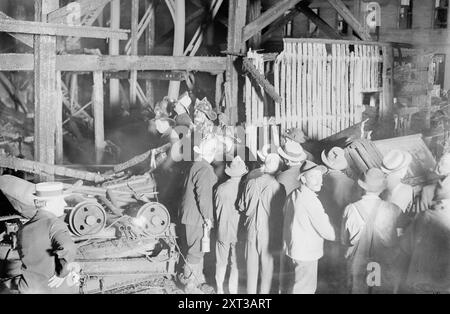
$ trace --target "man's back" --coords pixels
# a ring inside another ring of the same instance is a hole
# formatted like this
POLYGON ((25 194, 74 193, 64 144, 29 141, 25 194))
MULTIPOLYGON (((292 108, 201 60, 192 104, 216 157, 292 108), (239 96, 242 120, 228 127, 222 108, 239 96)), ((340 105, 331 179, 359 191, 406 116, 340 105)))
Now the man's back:
POLYGON ((284 186, 286 193, 288 197, 294 190, 298 189, 301 185, 300 181, 298 179, 300 168, 300 166, 294 166, 281 173, 277 176, 277 181, 284 186))
POLYGON ((236 243, 237 239, 239 222, 241 216, 236 207, 240 184, 240 180, 234 180, 230 179, 218 187, 215 196, 216 217, 219 225, 218 228, 218 240, 225 243, 236 243))

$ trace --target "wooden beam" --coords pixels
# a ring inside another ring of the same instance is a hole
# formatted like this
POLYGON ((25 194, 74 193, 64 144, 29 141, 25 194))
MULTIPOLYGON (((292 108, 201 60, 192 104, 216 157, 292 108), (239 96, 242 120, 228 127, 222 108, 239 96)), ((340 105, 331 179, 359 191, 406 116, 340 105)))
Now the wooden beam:
MULTIPOLYGON (((10 33, 10 35, 16 39, 29 47, 33 48, 34 42, 34 40, 33 35, 16 33, 10 33)), ((0 11, 0 19, 5 20, 15 20, 4 13, 0 11)))
MULTIPOLYGON (((84 55, 58 55, 56 58, 56 67, 58 71, 79 72, 108 71, 108 72, 137 70, 138 71, 152 70, 163 71, 191 71, 206 72, 216 74, 223 72, 227 69, 227 57, 186 57, 182 56, 178 57, 168 56, 106 56, 84 55)), ((34 69, 32 54, 0 54, 0 71, 33 71, 34 69)))
MULTIPOLYGON (((145 80, 149 81, 153 80, 176 81, 186 81, 186 72, 178 72, 172 71, 174 72, 162 71, 139 71, 137 74, 137 78, 140 80, 145 80)), ((121 71, 119 72, 109 72, 105 73, 105 78, 116 79, 130 79, 130 71, 121 71)))
POLYGON ((248 40, 268 26, 275 21, 289 10, 303 0, 282 0, 260 15, 260 17, 252 22, 245 26, 244 31, 243 40, 244 42, 248 40))
MULTIPOLYGON (((139 13, 139 0, 132 0, 131 3, 131 47, 130 54, 134 56, 138 54, 138 35, 139 13)), ((130 81, 130 107, 132 107, 127 109, 133 108, 136 104, 137 96, 137 71, 131 71, 130 78, 129 83, 130 81)))
POLYGON ((304 14, 308 19, 312 22, 328 37, 332 39, 342 39, 342 37, 336 29, 331 27, 330 25, 319 16, 310 8, 306 5, 297 5, 297 10, 304 14))
POLYGON ((271 34, 283 27, 290 21, 294 19, 296 17, 301 13, 299 10, 291 10, 288 14, 281 17, 270 25, 269 29, 263 33, 262 38, 262 42, 265 42, 271 38, 271 34))
MULTIPOLYGON (((54 115, 57 102, 56 83, 56 37, 45 35, 35 36, 34 51, 34 82, 35 86, 34 90, 35 102, 35 121, 34 134, 35 138, 34 147, 34 160, 36 161, 53 165, 55 161, 55 136, 56 124, 54 115)), ((35 20, 38 21, 46 22, 46 17, 48 13, 58 8, 59 4, 59 0, 35 0, 35 20)), ((52 180, 53 176, 42 176, 40 180, 52 180)), ((44 23, 34 22, 40 25, 44 23)))
POLYGON ((248 73, 254 81, 256 81, 273 100, 278 103, 282 103, 283 99, 282 98, 277 92, 275 88, 258 70, 249 59, 245 58, 244 59, 243 64, 248 73))
POLYGON ((365 28, 341 0, 327 0, 329 3, 339 14, 362 40, 366 41, 370 41, 373 39, 372 38, 365 28))
MULTIPOLYGON (((248 21, 251 22, 255 20, 261 15, 262 7, 261 0, 248 0, 248 21)), ((261 31, 255 34, 249 41, 249 46, 253 49, 259 49, 262 41, 261 31)))
MULTIPOLYGON (((229 0, 229 14, 227 48, 228 51, 235 54, 239 54, 245 50, 245 42, 243 39, 243 31, 246 23, 247 1, 237 0, 229 0)), ((233 55, 228 55, 227 72, 226 80, 228 89, 231 93, 228 99, 226 111, 231 125, 237 124, 238 120, 239 87, 239 78, 238 74, 240 70, 240 65, 236 63, 237 57, 233 55)))
MULTIPOLYGON (((156 20, 155 16, 156 6, 156 1, 152 0, 146 0, 146 7, 150 10, 149 23, 146 29, 145 36, 145 43, 146 55, 152 55, 154 50, 156 39, 155 41, 156 31, 155 32, 156 24, 156 20)), ((151 107, 154 106, 155 101, 155 97, 154 92, 155 91, 153 83, 151 80, 146 80, 145 85, 145 92, 147 100, 151 107)), ((139 79, 139 72, 138 77, 139 79)))
POLYGON ((111 38, 116 38, 122 40, 128 39, 128 30, 112 30, 108 28, 81 26, 73 26, 61 24, 36 22, 0 19, 0 32, 33 34, 36 35, 61 36, 69 36, 91 38, 98 38, 102 39, 111 38))
MULTIPOLYGON (((204 8, 200 8, 194 12, 186 18, 186 26, 190 25, 191 24, 196 20, 201 17, 202 19, 205 14, 206 13, 204 8)), ((174 29, 172 26, 169 30, 159 37, 156 42, 159 46, 163 44, 170 39, 173 38, 173 33, 174 29)))
POLYGON ((57 101, 55 111, 55 119, 56 123, 55 128, 55 164, 62 164, 63 162, 63 106, 62 83, 61 71, 56 71, 56 89, 57 101))
MULTIPOLYGON (((117 80, 110 80, 109 85, 110 104, 110 108, 115 108, 120 106, 120 82, 117 80)), ((110 27, 112 30, 116 30, 120 28, 120 0, 112 0, 110 7, 110 16, 111 14, 110 23, 110 27)), ((109 55, 119 55, 119 39, 109 39, 109 55)))
POLYGON ((91 12, 103 7, 112 0, 77 0, 79 1, 74 1, 65 6, 54 11, 48 14, 48 20, 50 23, 71 24, 72 22, 72 15, 80 13, 79 18, 80 18, 91 12))
MULTIPOLYGON (((186 11, 185 0, 176 0, 174 6, 174 35, 173 56, 183 56, 184 52, 185 36, 185 27, 186 11)), ((174 99, 177 99, 179 95, 180 85, 180 81, 170 81, 168 91, 168 96, 174 99)))
POLYGON ((104 111, 103 78, 103 72, 99 71, 95 71, 93 74, 93 85, 92 106, 94 118, 95 149, 96 157, 96 163, 101 164, 103 157, 105 146, 104 121, 104 111))

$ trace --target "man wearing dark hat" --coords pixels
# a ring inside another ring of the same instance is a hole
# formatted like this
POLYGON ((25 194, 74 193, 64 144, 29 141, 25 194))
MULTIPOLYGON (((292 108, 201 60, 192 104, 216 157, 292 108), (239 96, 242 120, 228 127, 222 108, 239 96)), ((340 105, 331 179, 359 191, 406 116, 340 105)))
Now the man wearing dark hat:
POLYGON ((276 181, 275 176, 279 170, 280 164, 280 157, 276 154, 268 154, 264 159, 264 165, 261 170, 262 175, 247 182, 242 196, 239 202, 239 209, 246 217, 247 238, 246 245, 247 281, 247 293, 255 295, 258 291, 258 279, 260 274, 260 286, 259 293, 263 294, 267 294, 271 292, 272 282, 274 271, 274 256, 278 255, 281 247, 282 209, 286 196, 284 187, 276 181))
POLYGON ((285 163, 288 167, 288 169, 284 171, 277 176, 277 181, 285 187, 286 193, 288 196, 295 190, 301 186, 298 176, 301 165, 306 160, 307 156, 303 149, 301 145, 295 142, 289 140, 286 144, 284 148, 278 148, 278 152, 281 157, 285 160, 285 163))
POLYGON ((236 250, 236 244, 238 241, 238 228, 241 215, 236 207, 239 192, 241 183, 241 178, 249 172, 243 160, 238 156, 232 161, 231 165, 226 167, 225 172, 230 178, 229 180, 219 186, 215 193, 215 207, 218 227, 217 230, 216 255, 216 274, 217 294, 224 294, 223 285, 228 264, 228 258, 230 258, 229 294, 237 294, 238 286, 238 274, 236 250))
POLYGON ((392 293, 397 276, 394 272, 394 249, 398 243, 397 230, 397 221, 401 211, 397 206, 382 200, 378 197, 386 187, 386 179, 384 173, 379 169, 372 168, 365 172, 358 183, 365 192, 361 200, 347 206, 344 213, 341 237, 343 245, 347 247, 346 257, 347 261, 347 273, 348 283, 351 293, 368 293, 377 292, 392 293), (369 285, 367 280, 370 274, 368 269, 372 269, 371 265, 380 265, 374 271, 380 271, 373 276, 380 278, 369 285))
MULTIPOLYGON (((321 202, 335 229, 339 236, 344 210, 348 205, 360 199, 362 192, 355 183, 355 181, 349 178, 344 172, 348 165, 344 150, 338 147, 335 147, 328 151, 323 151, 321 155, 322 163, 329 169, 323 178, 323 185, 321 190, 318 194, 318 197, 321 202)), ((342 248, 339 242, 326 242, 324 248, 324 256, 319 266, 320 275, 329 280, 328 288, 340 288, 344 279, 342 275, 345 270, 345 265, 342 248)))
POLYGON ((317 287, 318 261, 323 255, 323 250, 324 240, 334 241, 336 237, 335 232, 330 220, 317 196, 322 186, 322 176, 327 171, 325 167, 317 165, 310 161, 305 161, 300 168, 298 178, 301 183, 301 187, 293 192, 287 200, 283 209, 284 213, 283 238, 285 255, 282 260, 281 283, 281 293, 308 294, 314 294, 317 287), (289 275, 293 272, 294 276, 289 275))
POLYGON ((35 203, 37 210, 35 214, 18 232, 18 249, 22 264, 22 274, 18 286, 19 292, 29 294, 44 294, 76 293, 78 289, 75 284, 78 279, 74 279, 79 271, 79 266, 74 262, 76 254, 76 248, 66 224, 59 217, 63 216, 66 204, 64 199, 63 184, 59 182, 48 182, 36 184, 35 203))
POLYGON ((409 266, 405 267, 407 272, 406 281, 401 292, 410 293, 429 293, 433 294, 442 293, 450 294, 450 179, 448 177, 438 183, 436 187, 433 204, 430 210, 420 213, 412 226, 408 228, 402 240, 402 249, 406 256, 406 260, 409 261, 409 266))

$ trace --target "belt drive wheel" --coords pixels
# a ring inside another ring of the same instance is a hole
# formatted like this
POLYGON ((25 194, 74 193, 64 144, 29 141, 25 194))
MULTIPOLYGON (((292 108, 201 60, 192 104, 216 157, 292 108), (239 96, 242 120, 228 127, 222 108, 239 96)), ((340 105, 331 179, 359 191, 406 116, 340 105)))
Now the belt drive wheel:
POLYGON ((106 213, 101 205, 95 202, 86 201, 78 204, 74 207, 70 213, 69 218, 69 226, 71 230, 75 235, 80 236, 94 235, 98 233, 105 227, 106 223, 106 213))
POLYGON ((154 236, 163 234, 167 231, 170 225, 170 216, 168 211, 163 204, 152 202, 144 205, 140 208, 136 216, 138 218, 145 218, 145 222, 146 222, 143 226, 144 230, 149 234, 154 236))

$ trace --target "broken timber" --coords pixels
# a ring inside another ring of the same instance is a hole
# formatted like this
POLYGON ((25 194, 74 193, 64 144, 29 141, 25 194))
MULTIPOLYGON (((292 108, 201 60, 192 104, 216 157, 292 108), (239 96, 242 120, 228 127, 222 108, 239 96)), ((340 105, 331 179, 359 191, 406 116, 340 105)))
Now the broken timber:
POLYGON ((109 177, 99 174, 85 171, 81 171, 67 168, 62 166, 56 166, 44 163, 38 162, 6 156, 0 156, 0 167, 3 168, 18 170, 38 175, 43 175, 43 174, 52 176, 55 175, 67 177, 89 181, 97 183, 107 181, 109 177))
POLYGON ((137 165, 143 162, 153 155, 154 157, 155 155, 163 153, 167 151, 172 147, 172 143, 169 143, 155 149, 152 149, 125 162, 114 167, 114 173, 118 173, 137 165))
POLYGON ((261 74, 259 72, 257 69, 248 58, 244 58, 244 59, 243 63, 244 67, 255 81, 259 84, 274 101, 278 103, 282 103, 283 99, 282 98, 276 91, 273 85, 261 74))

